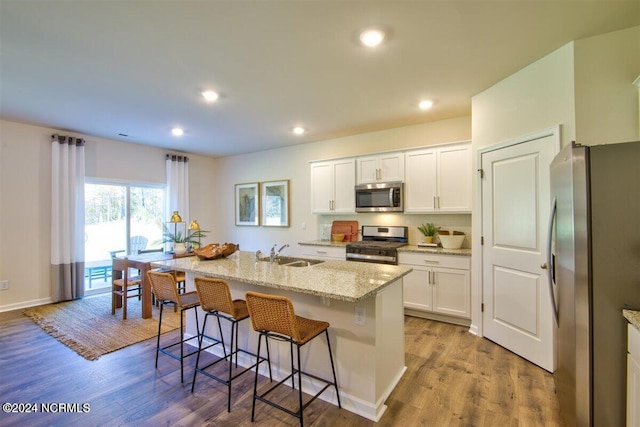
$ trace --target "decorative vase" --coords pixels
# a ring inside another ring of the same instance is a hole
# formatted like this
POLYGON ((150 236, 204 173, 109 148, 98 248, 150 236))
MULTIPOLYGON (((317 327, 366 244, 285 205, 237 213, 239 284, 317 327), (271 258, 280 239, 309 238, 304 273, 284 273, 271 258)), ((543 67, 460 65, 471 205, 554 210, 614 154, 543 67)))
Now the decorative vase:
POLYGON ((174 243, 174 253, 179 255, 184 254, 188 251, 187 250, 186 243, 174 243))
POLYGON ((434 237, 435 236, 425 236, 424 238, 424 242, 427 243, 433 243, 434 237))

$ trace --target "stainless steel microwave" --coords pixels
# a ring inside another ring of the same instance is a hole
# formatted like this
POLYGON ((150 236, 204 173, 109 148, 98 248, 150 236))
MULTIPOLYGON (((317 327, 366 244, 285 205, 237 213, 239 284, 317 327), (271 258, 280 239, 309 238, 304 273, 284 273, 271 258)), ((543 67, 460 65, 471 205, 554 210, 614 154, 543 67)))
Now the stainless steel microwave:
POLYGON ((403 182, 387 182, 385 183, 379 183, 361 184, 355 186, 355 194, 356 212, 403 212, 403 182))

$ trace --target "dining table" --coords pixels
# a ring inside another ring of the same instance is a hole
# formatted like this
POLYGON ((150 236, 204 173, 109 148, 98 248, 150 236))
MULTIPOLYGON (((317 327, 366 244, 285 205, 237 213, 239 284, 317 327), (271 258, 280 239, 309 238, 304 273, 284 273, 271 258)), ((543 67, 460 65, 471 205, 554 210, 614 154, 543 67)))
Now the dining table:
MULTIPOLYGON (((147 273, 151 268, 151 262, 161 261, 192 256, 196 255, 192 252, 188 252, 184 254, 177 254, 173 252, 146 252, 148 253, 135 254, 124 257, 116 257, 122 259, 127 258, 130 268, 139 270, 141 279, 142 293, 141 299, 142 301, 142 318, 152 318, 152 293, 151 284, 148 279, 147 273)), ((121 278, 121 273, 117 271, 113 271, 114 279, 121 278)), ((116 308, 119 308, 123 305, 121 299, 116 299, 116 308)))

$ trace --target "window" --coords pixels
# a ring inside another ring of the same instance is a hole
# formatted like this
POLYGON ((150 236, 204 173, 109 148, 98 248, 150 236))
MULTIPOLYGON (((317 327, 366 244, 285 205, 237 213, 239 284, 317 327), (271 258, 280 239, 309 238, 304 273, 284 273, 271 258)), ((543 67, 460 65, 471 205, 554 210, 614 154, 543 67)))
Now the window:
POLYGON ((162 249, 162 229, 164 214, 165 186, 97 182, 86 182, 85 189, 85 290, 110 286, 111 257, 115 255, 136 254, 141 250, 162 249))

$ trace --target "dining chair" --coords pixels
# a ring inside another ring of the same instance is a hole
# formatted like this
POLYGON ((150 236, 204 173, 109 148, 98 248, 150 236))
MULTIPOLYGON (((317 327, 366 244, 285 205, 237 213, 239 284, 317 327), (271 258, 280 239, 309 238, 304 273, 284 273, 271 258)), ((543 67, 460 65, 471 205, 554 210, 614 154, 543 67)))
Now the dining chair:
POLYGON ((123 319, 127 319, 127 298, 136 297, 140 298, 142 293, 142 281, 140 276, 138 275, 131 276, 127 258, 114 258, 112 261, 112 315, 114 315, 116 309, 117 301, 120 300, 122 308, 123 319), (113 273, 118 272, 118 274, 113 273))

